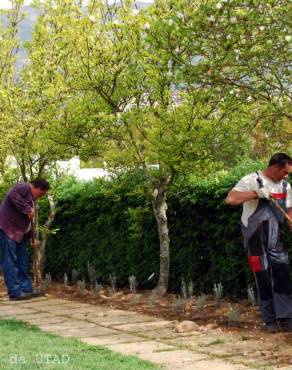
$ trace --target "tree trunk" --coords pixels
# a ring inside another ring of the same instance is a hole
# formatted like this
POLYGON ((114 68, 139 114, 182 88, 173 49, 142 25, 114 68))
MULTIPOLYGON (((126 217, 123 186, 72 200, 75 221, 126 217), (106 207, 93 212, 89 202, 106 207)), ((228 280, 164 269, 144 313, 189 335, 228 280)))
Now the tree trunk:
POLYGON ((169 279, 169 270, 170 262, 169 243, 170 245, 167 217, 166 187, 167 183, 167 179, 162 179, 157 186, 154 191, 152 195, 152 205, 156 220, 158 229, 160 246, 160 265, 159 280, 155 289, 155 290, 159 295, 163 295, 167 292, 169 279))
POLYGON ((35 222, 36 226, 36 239, 40 241, 40 243, 37 249, 36 250, 36 272, 39 284, 41 284, 44 275, 45 255, 46 244, 48 237, 50 228, 55 218, 56 210, 54 200, 52 195, 48 195, 48 197, 50 208, 50 213, 47 220, 45 224, 42 228, 41 233, 39 231, 38 212, 38 207, 36 204, 36 218, 35 222), (41 234, 41 239, 40 237, 39 233, 40 234, 41 234))
POLYGON ((21 175, 22 178, 24 182, 27 182, 28 180, 26 173, 26 167, 24 161, 20 161, 22 162, 18 163, 20 169, 21 175))

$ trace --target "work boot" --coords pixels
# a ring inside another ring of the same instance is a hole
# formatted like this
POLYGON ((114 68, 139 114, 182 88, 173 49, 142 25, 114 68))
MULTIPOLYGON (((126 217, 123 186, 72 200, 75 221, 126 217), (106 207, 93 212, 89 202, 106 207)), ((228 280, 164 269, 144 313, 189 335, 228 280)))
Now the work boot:
POLYGON ((267 332, 270 333, 274 333, 278 332, 278 326, 276 321, 271 321, 273 322, 268 322, 264 323, 263 329, 267 332))
POLYGON ((32 298, 32 294, 30 293, 26 293, 22 292, 19 296, 13 297, 9 297, 9 300, 14 301, 27 300, 32 298))
POLYGON ((43 290, 39 288, 36 288, 31 291, 25 292, 26 294, 30 294, 32 298, 36 298, 41 296, 45 296, 43 295, 45 294, 43 290))
POLYGON ((39 297, 44 296, 44 292, 42 290, 38 289, 33 289, 32 294, 31 292, 32 298, 36 298, 39 297))
POLYGON ((284 319, 279 319, 279 322, 280 330, 284 332, 292 332, 292 318, 282 318, 284 319))

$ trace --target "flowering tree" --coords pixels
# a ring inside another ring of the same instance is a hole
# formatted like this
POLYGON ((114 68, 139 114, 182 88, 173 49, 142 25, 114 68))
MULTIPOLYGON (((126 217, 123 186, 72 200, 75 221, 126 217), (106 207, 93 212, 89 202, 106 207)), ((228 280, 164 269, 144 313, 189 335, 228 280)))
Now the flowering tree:
POLYGON ((292 10, 292 3, 287 0, 254 1, 250 0, 243 2, 239 0, 227 1, 216 1, 200 2, 194 12, 194 21, 188 24, 187 29, 198 43, 190 46, 190 53, 197 53, 199 49, 201 67, 204 72, 202 76, 203 81, 216 89, 223 99, 231 95, 244 106, 250 123, 250 132, 255 140, 255 148, 259 150, 258 155, 269 155, 271 150, 280 149, 291 150, 291 121, 292 117, 291 102, 291 75, 292 21, 289 15, 292 10))
POLYGON ((156 291, 164 295, 168 286, 170 254, 170 245, 167 215, 167 189, 178 175, 183 175, 195 171, 207 172, 224 162, 225 158, 230 158, 233 150, 232 143, 239 134, 230 123, 235 119, 240 120, 235 111, 226 114, 226 102, 210 91, 209 87, 200 81, 200 70, 194 71, 191 80, 183 75, 183 70, 173 55, 177 53, 193 65, 192 59, 179 44, 184 28, 178 29, 173 26, 176 11, 169 2, 159 2, 145 10, 138 10, 132 2, 127 2, 117 6, 96 1, 90 1, 88 5, 88 14, 83 14, 81 2, 68 1, 64 2, 48 1, 43 6, 46 16, 39 21, 40 29, 50 34, 50 39, 55 39, 58 51, 56 61, 59 78, 70 92, 70 96, 59 111, 59 129, 66 141, 76 147, 77 153, 84 157, 102 156, 113 170, 118 169, 143 168, 147 178, 145 189, 152 203, 153 211, 156 219, 160 243, 160 272, 156 291))

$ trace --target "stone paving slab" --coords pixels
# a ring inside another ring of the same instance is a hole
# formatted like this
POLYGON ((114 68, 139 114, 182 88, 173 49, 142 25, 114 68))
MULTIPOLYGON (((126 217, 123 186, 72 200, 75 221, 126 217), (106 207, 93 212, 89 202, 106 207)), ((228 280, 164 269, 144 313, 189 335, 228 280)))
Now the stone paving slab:
POLYGON ((57 316, 48 313, 38 312, 33 312, 35 313, 25 314, 19 313, 17 314, 17 318, 18 320, 22 320, 27 321, 36 319, 39 320, 43 320, 47 319, 47 320, 51 319, 55 319, 56 317, 57 316))
POLYGON ((204 355, 185 350, 175 350, 173 351, 159 352, 149 353, 145 353, 139 354, 139 358, 140 357, 151 362, 156 363, 170 369, 175 370, 179 365, 183 369, 188 366, 193 366, 193 369, 197 370, 200 366, 201 361, 209 359, 204 355))
POLYGON ((81 328, 75 329, 66 329, 54 332, 60 334, 65 337, 72 337, 72 336, 80 338, 96 337, 101 336, 105 336, 107 335, 111 337, 116 335, 118 332, 113 331, 107 328, 97 327, 99 328, 94 327, 96 328, 87 328, 79 329, 81 328))
POLYGON ((65 305, 59 304, 52 304, 51 305, 50 300, 36 301, 32 300, 28 300, 27 303, 22 303, 18 305, 24 308, 31 308, 39 310, 52 309, 50 310, 65 309, 70 309, 70 305, 68 304, 63 304, 65 305))
POLYGON ((174 345, 179 345, 180 343, 180 339, 182 336, 182 334, 180 334, 176 333, 173 329, 169 328, 162 328, 164 329, 156 330, 151 330, 145 329, 147 330, 135 332, 135 334, 139 335, 142 334, 146 336, 151 339, 162 340, 170 340, 168 339, 176 338, 177 339, 177 343, 174 343, 174 345))
POLYGON ((44 317, 38 318, 38 316, 34 317, 36 318, 25 319, 22 318, 23 321, 26 321, 30 323, 30 324, 37 325, 43 324, 44 325, 49 325, 61 323, 65 322, 63 317, 53 317, 55 316, 49 317, 44 317))
POLYGON ((1 305, 0 308, 0 312, 15 311, 20 311, 24 310, 23 311, 27 310, 34 311, 34 309, 30 307, 26 308, 17 306, 18 305, 1 305))
MULTIPOLYGON (((96 307, 90 304, 71 301, 66 301, 66 307, 75 308, 79 308, 80 310, 85 309, 90 309, 96 307)), ((59 305, 60 306, 64 306, 61 302, 59 305)), ((95 308, 98 309, 99 309, 99 305, 98 307, 95 308)))
MULTIPOLYGON (((107 317, 118 317, 125 316, 127 317, 132 316, 130 317, 137 315, 137 313, 132 311, 127 311, 115 309, 110 309, 103 306, 90 306, 96 308, 96 312, 101 312, 107 317)), ((149 316, 143 315, 140 316, 146 320, 149 318, 149 316)), ((154 320, 156 319, 154 318, 153 318, 154 320)))
POLYGON ((141 343, 134 343, 136 342, 121 344, 112 344, 108 345, 108 348, 112 349, 114 351, 122 353, 126 355, 132 354, 135 355, 139 355, 143 353, 146 354, 156 353, 161 353, 167 351, 167 353, 176 349, 177 348, 173 346, 168 344, 149 340, 151 341, 145 341, 141 343))
POLYGON ((87 344, 94 345, 98 345, 105 346, 113 344, 129 343, 133 343, 144 342, 148 340, 134 335, 122 333, 123 334, 117 333, 117 334, 108 336, 91 337, 87 337, 81 338, 81 342, 82 341, 87 344))
MULTIPOLYGON (((7 303, 11 305, 27 307, 30 306, 35 306, 39 307, 44 306, 51 306, 62 305, 60 306, 66 305, 71 303, 71 301, 56 298, 42 297, 38 297, 40 298, 35 298, 32 300, 11 301, 8 300, 7 303)), ((79 305, 83 305, 82 303, 79 305)))
MULTIPOLYGON (((49 307, 43 307, 39 308, 40 311, 45 312, 46 312, 57 315, 69 315, 71 316, 75 314, 77 314, 81 311, 77 308, 65 307, 56 306, 58 307, 51 306, 47 306, 49 307)), ((83 312, 89 314, 90 312, 89 310, 85 311, 83 308, 83 312)), ((82 314, 85 316, 87 315, 82 314)))
POLYGON ((93 324, 81 321, 72 320, 65 318, 57 318, 63 320, 54 325, 51 321, 53 320, 45 321, 41 324, 44 326, 49 326, 54 329, 75 329, 92 328, 102 328, 104 327, 100 327, 93 324))
POLYGON ((188 364, 193 364, 203 360, 207 359, 208 357, 202 354, 194 353, 190 351, 186 350, 179 350, 175 347, 167 345, 163 343, 159 343, 159 345, 157 341, 148 341, 150 342, 136 343, 120 344, 116 344, 108 345, 108 347, 114 351, 122 353, 126 355, 137 355, 141 358, 162 365, 172 365, 174 369, 177 364, 187 363, 188 364))
MULTIPOLYGON (((222 341, 222 335, 217 335, 217 336, 212 334, 206 335, 206 333, 203 334, 199 332, 194 333, 193 331, 192 333, 188 333, 188 335, 179 337, 177 335, 172 337, 172 338, 168 341, 174 345, 183 345, 189 347, 200 347, 204 348, 207 347, 213 343, 220 341, 222 341)), ((224 338, 224 343, 225 341, 225 336, 224 338)))
POLYGON ((13 317, 18 315, 23 315, 28 314, 28 315, 36 313, 35 312, 35 311, 30 309, 14 308, 9 308, 5 309, 1 309, 0 312, 0 317, 13 317))
MULTIPOLYGON (((234 365, 243 366, 250 368, 256 368, 256 364, 260 363, 257 358, 250 358, 242 354, 238 356, 233 356, 229 358, 232 358, 232 362, 234 365)), ((270 365, 269 362, 270 361, 266 361, 267 366, 265 367, 261 367, 265 370, 267 369, 270 370, 275 370, 275 368, 270 365)))
MULTIPOLYGON (((164 367, 168 370, 255 370, 256 366, 251 368, 243 365, 229 364, 224 361, 218 360, 201 360, 203 361, 189 362, 184 362, 180 364, 168 364, 164 367)), ((275 370, 270 368, 269 368, 269 370, 275 370)))
POLYGON ((81 319, 82 318, 100 325, 108 327, 118 327, 116 328, 123 331, 124 325, 128 325, 129 321, 134 325, 136 324, 140 327, 144 325, 146 330, 147 325, 151 324, 155 325, 154 324, 159 321, 154 318, 147 316, 146 317, 138 314, 130 315, 117 316, 115 315, 111 316, 109 315, 101 317, 96 315, 91 314, 86 316, 87 317, 80 317, 80 315, 73 314, 72 317, 81 319))
POLYGON ((48 299, 38 301, 40 300, 33 299, 33 300, 22 301, 17 303, 18 306, 26 308, 37 308, 38 310, 42 309, 58 307, 62 309, 66 307, 67 309, 74 308, 72 309, 77 308, 81 309, 86 308, 91 308, 92 306, 93 305, 79 306, 79 305, 75 303, 71 303, 68 301, 64 304, 60 303, 56 304, 51 304, 50 300, 48 299))
POLYGON ((71 328, 67 325, 63 325, 62 323, 60 323, 55 324, 39 324, 38 326, 43 330, 63 336, 75 336, 80 338, 82 337, 86 338, 87 337, 93 337, 109 335, 114 335, 118 333, 118 332, 108 328, 100 327, 86 327, 84 324, 84 328, 81 328, 72 326, 71 328))
POLYGON ((138 323, 134 322, 134 323, 131 322, 126 324, 120 325, 114 325, 113 328, 123 331, 134 333, 145 332, 153 330, 159 330, 167 328, 173 328, 174 326, 173 322, 167 321, 151 321, 150 322, 151 318, 149 318, 149 322, 142 322, 138 323))
MULTIPOLYGON (((131 320, 135 321, 135 313, 131 312, 131 314, 129 315, 123 312, 117 312, 113 311, 111 312, 107 312, 105 308, 101 309, 99 310, 88 312, 71 312, 73 313, 69 315, 75 319, 86 320, 91 321, 97 323, 95 324, 99 324, 103 323, 106 326, 112 326, 111 323, 114 323, 121 324, 129 321, 128 317, 131 316, 131 320)), ((139 317, 138 321, 144 320, 139 317)))

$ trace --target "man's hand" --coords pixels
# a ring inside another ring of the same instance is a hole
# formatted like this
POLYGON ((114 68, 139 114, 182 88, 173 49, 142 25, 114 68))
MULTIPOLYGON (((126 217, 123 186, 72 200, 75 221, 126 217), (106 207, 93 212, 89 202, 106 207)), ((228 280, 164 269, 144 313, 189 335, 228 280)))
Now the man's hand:
POLYGON ((32 210, 27 214, 30 220, 34 220, 33 219, 35 215, 35 210, 34 209, 30 209, 32 210))
POLYGON ((257 190, 256 191, 256 192, 258 196, 258 198, 263 199, 267 199, 268 201, 271 197, 271 191, 268 189, 264 187, 261 188, 257 190))

